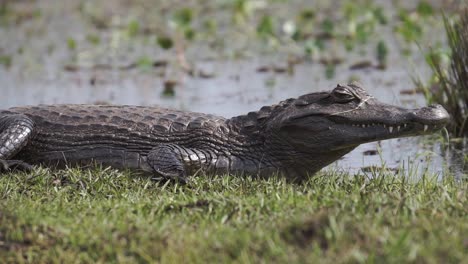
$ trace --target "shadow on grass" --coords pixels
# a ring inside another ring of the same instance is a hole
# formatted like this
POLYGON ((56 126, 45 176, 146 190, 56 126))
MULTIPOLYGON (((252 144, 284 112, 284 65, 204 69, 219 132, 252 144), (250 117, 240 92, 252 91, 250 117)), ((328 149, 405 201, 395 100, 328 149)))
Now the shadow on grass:
POLYGON ((45 250, 54 246, 58 242, 56 238, 62 236, 59 232, 50 227, 42 225, 34 226, 28 225, 20 222, 17 217, 8 212, 0 212, 0 252, 25 252, 29 250, 39 251, 41 250, 45 250), (17 232, 9 232, 14 229, 17 232))

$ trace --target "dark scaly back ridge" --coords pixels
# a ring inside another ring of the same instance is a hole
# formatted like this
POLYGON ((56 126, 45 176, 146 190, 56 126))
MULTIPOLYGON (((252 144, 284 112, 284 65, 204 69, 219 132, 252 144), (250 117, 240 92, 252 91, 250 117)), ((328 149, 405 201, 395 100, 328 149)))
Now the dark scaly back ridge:
POLYGON ((18 113, 24 114, 31 117, 39 126, 50 126, 59 125, 65 129, 67 125, 76 127, 78 124, 81 129, 92 129, 98 127, 105 127, 149 132, 150 131, 162 133, 169 132, 178 132, 200 128, 214 128, 224 124, 225 119, 223 117, 207 114, 167 109, 158 107, 126 106, 98 105, 42 105, 38 106, 32 106, 11 108, 4 112, 9 114, 18 113))
POLYGON ((264 106, 257 111, 253 111, 246 114, 233 117, 228 121, 238 127, 238 129, 247 132, 251 131, 252 132, 256 131, 261 128, 265 125, 267 120, 272 116, 286 108, 298 99, 290 98, 270 106, 264 106))
POLYGON ((329 92, 320 92, 318 93, 311 93, 303 95, 297 98, 290 98, 282 101, 277 104, 274 104, 270 106, 265 106, 257 111, 250 112, 245 115, 241 115, 234 117, 229 120, 229 123, 235 124, 241 130, 245 132, 253 132, 257 131, 265 126, 267 121, 268 120, 292 105, 301 106, 313 103, 323 98, 329 94, 329 92))

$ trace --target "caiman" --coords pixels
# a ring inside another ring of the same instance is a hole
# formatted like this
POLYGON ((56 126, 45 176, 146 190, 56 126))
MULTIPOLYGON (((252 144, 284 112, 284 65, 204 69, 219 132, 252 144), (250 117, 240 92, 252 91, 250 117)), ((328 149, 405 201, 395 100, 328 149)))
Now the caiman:
POLYGON ((359 145, 367 142, 432 133, 443 128, 449 120, 449 115, 441 105, 433 105, 417 109, 408 109, 379 102, 356 83, 345 85, 338 85, 331 91, 306 94, 294 99, 288 99, 271 106, 264 106, 260 110, 228 119, 214 115, 173 110, 157 107, 98 105, 47 105, 16 107, 0 111, 0 171, 6 171, 14 168, 28 170, 35 164, 53 167, 79 166, 95 164, 117 168, 125 168, 148 172, 158 177, 185 181, 188 176, 201 172, 213 174, 218 173, 244 174, 269 176, 278 173, 290 179, 303 179, 343 156, 359 145))

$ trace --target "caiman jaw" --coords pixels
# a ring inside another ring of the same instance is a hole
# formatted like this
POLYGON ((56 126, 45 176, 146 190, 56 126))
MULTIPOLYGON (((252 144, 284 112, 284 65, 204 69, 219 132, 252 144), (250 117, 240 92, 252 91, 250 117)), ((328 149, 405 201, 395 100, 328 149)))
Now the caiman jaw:
POLYGON ((435 132, 443 128, 448 122, 450 117, 444 108, 439 105, 433 105, 417 109, 408 109, 382 104, 376 101, 372 101, 366 108, 347 113, 343 115, 335 115, 328 117, 329 121, 336 124, 336 126, 331 125, 329 129, 336 131, 335 136, 342 139, 335 147, 340 150, 342 147, 355 146, 364 143, 380 140, 428 134, 435 132))
POLYGON ((423 124, 417 123, 409 123, 393 124, 371 123, 366 124, 364 123, 360 124, 358 123, 354 123, 350 125, 357 128, 365 129, 370 132, 378 130, 379 131, 386 130, 387 135, 392 135, 396 137, 401 136, 414 134, 414 133, 418 134, 422 134, 429 133, 442 129, 444 125, 423 124))

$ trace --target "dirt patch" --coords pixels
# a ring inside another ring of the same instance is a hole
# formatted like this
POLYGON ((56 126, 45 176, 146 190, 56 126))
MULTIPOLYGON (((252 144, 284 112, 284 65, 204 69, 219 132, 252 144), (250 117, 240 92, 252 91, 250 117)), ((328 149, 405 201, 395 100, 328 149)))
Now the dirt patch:
POLYGON ((328 210, 323 209, 315 214, 308 217, 303 220, 296 223, 288 227, 283 230, 282 235, 285 240, 289 242, 297 245, 301 247, 305 247, 313 243, 314 243, 324 250, 328 249, 329 243, 325 235, 325 229, 330 225, 329 219, 329 215, 328 210))
POLYGON ((173 211, 178 212, 183 211, 181 210, 185 208, 188 209, 204 208, 208 207, 210 205, 210 201, 206 200, 197 200, 197 201, 189 203, 183 204, 171 204, 166 206, 163 210, 163 211, 168 212, 173 211))

